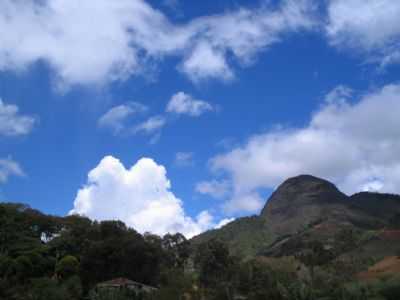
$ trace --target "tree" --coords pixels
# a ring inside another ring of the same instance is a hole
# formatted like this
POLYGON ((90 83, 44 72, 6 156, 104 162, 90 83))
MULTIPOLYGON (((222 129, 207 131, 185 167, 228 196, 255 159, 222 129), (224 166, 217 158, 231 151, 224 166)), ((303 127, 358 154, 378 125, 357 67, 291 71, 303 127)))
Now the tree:
POLYGON ((120 277, 125 277, 140 282, 151 285, 155 285, 159 282, 160 267, 163 259, 161 246, 159 244, 146 242, 144 238, 140 234, 133 230, 129 229, 117 222, 102 223, 95 228, 100 232, 87 239, 84 247, 81 253, 81 271, 80 273, 85 290, 91 289, 96 283, 120 277))
POLYGON ((62 279, 66 279, 74 275, 78 274, 79 270, 79 261, 73 256, 68 255, 70 256, 66 256, 59 261, 56 266, 56 274, 62 279))
POLYGON ((179 233, 174 234, 168 234, 163 237, 162 242, 162 247, 165 252, 167 264, 171 267, 183 269, 186 262, 190 255, 190 247, 189 243, 185 237, 179 233))
POLYGON ((53 238, 48 244, 50 250, 54 256, 58 259, 67 255, 73 255, 78 257, 82 252, 88 239, 92 239, 96 232, 97 227, 97 223, 93 223, 90 219, 76 215, 72 215, 67 217, 62 220, 62 228, 53 238))
POLYGON ((33 300, 70 300, 69 296, 63 288, 61 288, 57 281, 53 280, 49 278, 40 278, 32 280, 30 290, 30 299, 33 300))
POLYGON ((205 286, 214 286, 218 283, 222 281, 227 281, 229 275, 229 271, 233 263, 232 257, 230 255, 228 247, 222 242, 215 239, 209 241, 200 245, 195 256, 195 266, 199 269, 200 273, 199 278, 201 283, 205 286))
POLYGON ((80 282, 79 277, 73 276, 68 279, 60 283, 56 280, 44 277, 32 280, 29 289, 29 294, 25 290, 25 294, 29 295, 27 299, 32 300, 77 300, 81 299, 82 291, 80 282))
POLYGON ((239 275, 238 290, 241 294, 246 295, 247 299, 252 300, 262 300, 266 299, 271 300, 296 299, 297 290, 294 290, 296 281, 295 274, 282 270, 275 270, 271 267, 271 263, 269 260, 268 262, 260 258, 254 259, 244 263, 240 266, 239 275))
POLYGON ((13 271, 14 263, 13 259, 7 256, 3 255, 1 256, 0 257, 0 278, 2 278, 7 279, 7 278, 13 271))
POLYGON ((235 258, 231 256, 228 248, 226 244, 216 239, 211 239, 210 241, 200 244, 195 255, 194 262, 199 274, 199 282, 205 289, 211 291, 211 294, 206 297, 214 299, 231 299, 233 286, 232 282, 235 275, 237 266, 235 258))
POLYGON ((325 264, 330 261, 333 257, 332 253, 324 248, 323 242, 316 240, 308 243, 307 249, 296 255, 296 258, 309 268, 310 272, 311 280, 311 290, 314 291, 315 271, 315 267, 325 264))
POLYGON ((336 255, 340 255, 342 253, 352 250, 357 247, 359 239, 359 236, 354 228, 349 227, 345 227, 336 233, 335 237, 335 247, 336 255))
POLYGON ((33 268, 31 260, 26 256, 20 256, 15 259, 15 267, 17 275, 17 277, 20 281, 24 281, 30 277, 32 273, 33 268))
POLYGON ((388 300, 396 300, 400 299, 400 277, 399 275, 389 278, 387 281, 383 282, 378 292, 388 300))

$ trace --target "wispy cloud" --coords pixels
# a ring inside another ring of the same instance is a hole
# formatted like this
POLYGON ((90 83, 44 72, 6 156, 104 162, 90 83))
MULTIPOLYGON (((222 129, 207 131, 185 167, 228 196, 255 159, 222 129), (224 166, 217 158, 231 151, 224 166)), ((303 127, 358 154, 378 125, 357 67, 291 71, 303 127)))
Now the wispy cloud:
POLYGON ((115 135, 126 136, 139 134, 152 136, 149 141, 152 144, 157 143, 161 136, 162 129, 171 122, 176 121, 177 118, 171 115, 178 116, 184 115, 192 117, 198 117, 203 114, 210 111, 216 111, 216 108, 211 104, 205 101, 195 99, 190 95, 183 92, 178 92, 172 96, 166 106, 165 110, 160 114, 151 116, 143 119, 143 115, 152 111, 146 106, 137 102, 128 102, 111 108, 98 118, 98 127, 111 130, 115 135))
POLYGON ((175 156, 175 165, 181 167, 185 167, 194 166, 194 153, 192 152, 177 152, 175 156))
POLYGON ((197 183, 196 187, 195 188, 198 193, 211 196, 214 198, 221 199, 228 195, 232 189, 231 184, 229 181, 225 180, 220 181, 216 180, 211 180, 213 181, 204 181, 197 183))
POLYGON ((166 124, 167 120, 162 116, 154 116, 149 118, 145 121, 141 123, 133 128, 133 133, 138 133, 151 134, 157 132, 163 128, 166 124))
POLYGON ((122 104, 111 108, 103 115, 99 118, 98 123, 99 127, 111 129, 115 134, 119 133, 123 130, 128 126, 129 126, 128 122, 128 118, 130 118, 137 114, 144 113, 149 109, 146 106, 137 102, 127 102, 129 103, 122 104))
POLYGON ((6 158, 4 159, 0 159, 0 183, 4 183, 7 182, 10 176, 19 176, 17 177, 25 176, 25 173, 17 162, 10 158, 6 158))
POLYGON ((330 0, 328 8, 328 19, 326 31, 331 44, 339 48, 348 49, 353 52, 365 54, 367 60, 380 63, 383 66, 394 63, 400 63, 400 28, 399 24, 400 6, 400 1, 384 0, 371 0, 367 1, 361 0, 330 0))
POLYGON ((34 126, 38 119, 32 116, 22 115, 20 114, 18 106, 11 104, 5 104, 0 97, 0 135, 7 136, 14 136, 25 135, 31 132, 34 126))
POLYGON ((199 116, 206 112, 215 110, 215 108, 209 103, 205 101, 201 100, 195 99, 190 95, 183 92, 179 92, 172 96, 166 108, 166 112, 175 114, 188 115, 194 117, 199 116))

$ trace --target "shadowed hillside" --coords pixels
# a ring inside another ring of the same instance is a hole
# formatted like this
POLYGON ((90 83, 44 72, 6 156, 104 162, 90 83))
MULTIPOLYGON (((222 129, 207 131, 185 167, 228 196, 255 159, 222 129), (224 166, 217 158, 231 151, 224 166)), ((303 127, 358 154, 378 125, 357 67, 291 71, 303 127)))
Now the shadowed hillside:
MULTIPOLYGON (((196 244, 215 238, 222 240, 229 245, 233 253, 249 257, 262 253, 268 253, 272 251, 276 256, 279 247, 285 248, 287 242, 296 243, 295 240, 316 239, 324 239, 332 242, 335 235, 342 230, 349 229, 362 233, 372 232, 400 226, 400 196, 395 195, 363 192, 349 197, 337 189, 335 185, 325 180, 309 175, 301 175, 287 180, 280 185, 267 201, 259 216, 238 219, 220 229, 207 232, 195 237, 192 241, 196 244)), ((292 246, 289 252, 294 251, 292 246)))

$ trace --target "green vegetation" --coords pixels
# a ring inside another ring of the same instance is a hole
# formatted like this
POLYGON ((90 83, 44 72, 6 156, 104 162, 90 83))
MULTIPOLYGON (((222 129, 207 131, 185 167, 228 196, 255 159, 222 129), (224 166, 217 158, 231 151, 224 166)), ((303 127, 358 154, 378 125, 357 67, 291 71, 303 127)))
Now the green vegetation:
MULTIPOLYGON (((0 300, 116 300, 239 300, 362 300, 366 299, 389 300, 400 299, 400 250, 399 214, 392 195, 387 206, 390 212, 379 210, 382 220, 365 213, 371 207, 375 208, 371 201, 380 196, 368 194, 368 206, 362 210, 351 208, 345 211, 342 204, 331 211, 332 201, 324 209, 325 218, 308 215, 305 222, 297 215, 295 224, 284 219, 293 217, 293 210, 285 217, 286 210, 264 211, 286 222, 285 227, 271 226, 278 231, 273 231, 263 215, 239 219, 218 230, 209 231, 189 241, 181 234, 168 234, 162 237, 151 234, 142 235, 119 221, 96 222, 80 216, 57 217, 45 215, 25 205, 5 203, 0 204, 0 300), (277 234, 283 228, 289 228, 290 232, 277 234), (364 225, 372 220, 374 226, 364 225)), ((308 190, 297 204, 304 214, 309 213, 310 201, 307 195, 317 195, 308 190)), ((320 186, 313 184, 324 197, 328 195, 320 186)), ((326 204, 312 204, 313 212, 326 204)), ((361 202, 358 194, 352 201, 361 202)), ((286 201, 278 194, 274 194, 281 201, 286 201)))
POLYGON ((198 245, 209 241, 215 239, 222 241, 227 244, 231 252, 235 255, 245 258, 251 258, 258 254, 259 250, 271 244, 275 236, 271 234, 266 225, 265 221, 257 216, 245 217, 230 223, 218 230, 212 230, 196 237, 192 241, 193 244, 198 245))

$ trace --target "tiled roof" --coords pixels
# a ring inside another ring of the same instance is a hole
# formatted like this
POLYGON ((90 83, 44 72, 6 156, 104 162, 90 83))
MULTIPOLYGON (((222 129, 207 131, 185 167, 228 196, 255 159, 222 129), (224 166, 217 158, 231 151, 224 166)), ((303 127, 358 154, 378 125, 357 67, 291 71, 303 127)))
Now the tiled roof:
POLYGON ((150 289, 155 289, 157 288, 153 287, 137 282, 130 280, 126 278, 118 278, 114 279, 104 282, 98 284, 99 287, 119 287, 124 286, 122 287, 132 286, 150 289))

